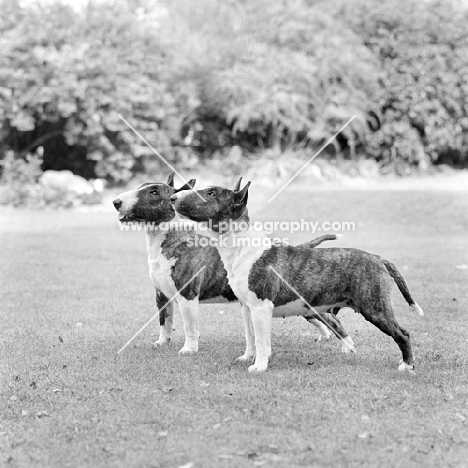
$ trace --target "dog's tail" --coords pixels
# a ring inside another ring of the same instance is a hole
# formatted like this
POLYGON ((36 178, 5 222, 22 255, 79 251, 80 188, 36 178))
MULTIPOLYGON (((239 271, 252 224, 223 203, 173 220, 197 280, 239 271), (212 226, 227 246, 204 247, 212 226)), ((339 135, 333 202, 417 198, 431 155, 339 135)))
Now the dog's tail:
POLYGON ((413 310, 417 312, 421 316, 425 315, 422 308, 416 303, 412 297, 407 284, 404 278, 395 266, 394 264, 384 259, 382 259, 385 266, 390 275, 394 280, 403 296, 413 310))
POLYGON ((338 237, 338 235, 332 234, 328 234, 316 238, 310 241, 303 244, 301 244, 301 246, 309 248, 313 248, 321 244, 322 242, 330 240, 336 240, 338 237))

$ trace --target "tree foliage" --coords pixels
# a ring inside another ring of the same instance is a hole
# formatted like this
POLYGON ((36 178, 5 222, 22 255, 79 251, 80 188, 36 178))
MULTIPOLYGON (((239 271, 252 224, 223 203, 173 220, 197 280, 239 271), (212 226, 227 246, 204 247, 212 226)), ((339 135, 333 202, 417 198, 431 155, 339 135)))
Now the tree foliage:
POLYGON ((386 2, 375 0, 360 0, 352 5, 348 2, 333 2, 336 8, 334 14, 345 18, 348 25, 361 36, 368 48, 380 61, 379 93, 374 108, 379 121, 377 130, 368 134, 366 149, 375 157, 386 162, 401 160, 412 163, 420 161, 427 155, 432 162, 446 162, 458 166, 466 165, 468 161, 468 34, 466 28, 468 21, 468 11, 464 6, 454 2, 424 2, 401 0, 386 2))
POLYGON ((119 117, 121 113, 151 144, 172 161, 182 161, 195 151, 200 158, 236 145, 249 151, 276 148, 312 147, 326 140, 354 114, 356 118, 339 139, 339 150, 356 149, 402 172, 409 166, 426 161, 464 166, 468 160, 468 65, 467 11, 449 2, 346 0, 215 1, 163 0, 156 4, 148 0, 122 0, 92 3, 81 12, 61 3, 24 5, 18 0, 0 0, 0 156, 11 150, 20 159, 40 146, 44 148, 43 169, 69 169, 88 178, 98 176, 117 182, 129 179, 135 171, 150 171, 157 160, 151 151, 119 117))
POLYGON ((378 63, 353 31, 341 29, 341 24, 327 13, 321 6, 310 6, 303 2, 270 2, 263 0, 234 4, 203 1, 195 7, 188 1, 175 3, 179 7, 173 10, 176 21, 172 34, 177 34, 176 30, 191 31, 191 43, 179 56, 183 76, 192 80, 199 104, 190 115, 190 122, 198 121, 200 137, 213 147, 222 146, 225 139, 222 128, 242 146, 265 147, 280 144, 313 143, 329 137, 353 115, 358 116, 346 133, 349 138, 363 138, 366 132, 368 107, 377 88, 378 63), (218 121, 214 138, 205 138, 212 120, 218 121), (206 22, 207 15, 212 21, 206 22))
POLYGON ((150 151, 119 117, 119 113, 163 151, 172 145, 172 139, 178 139, 178 111, 173 93, 169 91, 170 82, 164 45, 151 23, 151 15, 145 14, 136 2, 120 1, 103 5, 90 3, 89 8, 80 14, 59 3, 47 6, 35 4, 25 9, 16 4, 4 18, 1 28, 2 58, 0 107, 1 141, 4 146, 12 148, 21 155, 40 145, 44 147, 44 168, 69 169, 88 176, 103 176, 116 181, 128 179, 141 160, 150 155, 150 151))

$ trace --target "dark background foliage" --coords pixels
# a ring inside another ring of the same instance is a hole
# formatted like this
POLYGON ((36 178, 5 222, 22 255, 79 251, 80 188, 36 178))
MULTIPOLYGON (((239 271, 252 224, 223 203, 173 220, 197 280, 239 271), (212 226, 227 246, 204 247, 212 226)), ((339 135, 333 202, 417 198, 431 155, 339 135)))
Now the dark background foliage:
POLYGON ((283 150, 315 148, 335 133, 353 114, 357 116, 330 151, 343 158, 369 157, 399 173, 424 165, 446 163, 456 167, 466 167, 468 160, 468 11, 447 0, 443 2, 404 0, 253 1, 177 0, 157 4, 144 0, 123 0, 91 3, 80 11, 59 2, 54 4, 21 6, 19 0, 0 0, 0 158, 11 152, 19 159, 43 146, 43 169, 69 169, 88 178, 102 177, 114 183, 128 181, 136 172, 157 170, 157 157, 119 118, 120 113, 160 152, 174 163, 228 156, 230 147, 239 146, 245 155, 273 148, 280 154, 283 150))

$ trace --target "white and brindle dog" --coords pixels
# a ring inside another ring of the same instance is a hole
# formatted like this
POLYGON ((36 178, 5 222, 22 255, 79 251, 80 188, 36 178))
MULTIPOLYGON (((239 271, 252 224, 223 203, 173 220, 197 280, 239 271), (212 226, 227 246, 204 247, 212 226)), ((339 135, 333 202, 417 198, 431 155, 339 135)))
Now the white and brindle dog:
POLYGON ((241 360, 256 359, 249 369, 252 373, 266 371, 271 353, 271 320, 273 316, 310 316, 313 310, 320 312, 334 311, 342 307, 351 307, 383 332, 393 338, 402 352, 399 370, 414 370, 414 362, 409 333, 398 324, 395 318, 391 296, 394 281, 408 304, 422 316, 424 312, 413 299, 404 279, 394 265, 381 257, 357 249, 343 248, 308 249, 301 246, 272 245, 265 234, 253 228, 248 215, 247 204, 249 183, 240 191, 240 181, 234 190, 218 187, 211 187, 197 191, 184 191, 171 197, 177 212, 182 216, 196 222, 207 224, 210 234, 218 240, 217 246, 226 269, 232 290, 242 304, 246 335, 246 350, 241 360))
MULTIPOLYGON (((160 335, 154 345, 158 347, 170 343, 173 331, 173 318, 174 302, 167 304, 172 296, 176 296, 175 302, 178 304, 182 317, 185 336, 185 343, 179 352, 183 354, 196 353, 199 347, 199 321, 198 312, 199 301, 210 300, 217 298, 230 301, 238 300, 228 284, 227 274, 217 249, 212 246, 203 246, 193 241, 197 234, 190 230, 180 229, 181 225, 174 222, 178 219, 170 197, 182 190, 189 190, 195 185, 195 179, 178 189, 174 189, 174 174, 170 174, 167 183, 146 183, 136 189, 122 193, 112 202, 119 213, 119 221, 125 223, 140 223, 145 227, 150 277, 156 290, 156 303, 159 311, 160 335), (202 267, 206 268, 184 288, 183 287, 202 267)), ((327 325, 339 338, 346 337, 347 333, 333 314, 327 314, 323 317, 306 317, 320 332, 320 339, 329 339, 331 335, 327 325)), ((312 248, 324 241, 336 239, 336 235, 325 235, 303 245, 307 248, 312 248)))

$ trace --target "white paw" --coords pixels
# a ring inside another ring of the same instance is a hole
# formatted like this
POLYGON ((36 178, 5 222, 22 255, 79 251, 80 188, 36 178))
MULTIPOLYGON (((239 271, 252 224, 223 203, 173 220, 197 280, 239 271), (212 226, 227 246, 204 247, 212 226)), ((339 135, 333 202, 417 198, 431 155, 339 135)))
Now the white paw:
POLYGON ((401 372, 406 371, 412 373, 414 373, 414 365, 412 365, 408 364, 401 360, 399 366, 398 365, 398 370, 401 372))
POLYGON ((320 334, 315 340, 316 342, 329 341, 332 335, 330 332, 328 335, 324 335, 320 334))
POLYGON ((243 362, 247 362, 252 360, 255 358, 255 354, 253 353, 244 353, 244 354, 236 359, 236 361, 243 362))
POLYGON ((188 354, 194 354, 198 352, 198 346, 192 345, 184 345, 183 348, 180 349, 179 354, 187 355, 188 354))
POLYGON ((341 340, 342 342, 342 352, 346 354, 351 353, 356 353, 356 350, 355 350, 353 341, 350 336, 347 336, 341 340))
POLYGON ((179 349, 179 354, 184 355, 194 354, 198 352, 198 349, 190 348, 184 346, 180 351, 179 349))
POLYGON ((254 372, 256 373, 263 372, 267 370, 267 364, 254 364, 250 366, 249 365, 248 371, 254 373, 254 372))
POLYGON ((171 344, 171 338, 169 337, 159 337, 159 339, 153 343, 153 346, 156 348, 163 347, 161 346, 166 346, 171 344))

